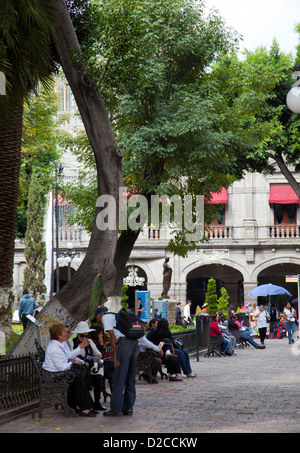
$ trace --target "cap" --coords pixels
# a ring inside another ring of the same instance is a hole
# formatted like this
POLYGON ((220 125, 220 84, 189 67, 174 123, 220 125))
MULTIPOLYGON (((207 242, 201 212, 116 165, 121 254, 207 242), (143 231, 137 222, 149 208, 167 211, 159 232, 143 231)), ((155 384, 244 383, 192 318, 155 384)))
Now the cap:
POLYGON ((91 320, 91 322, 95 323, 97 320, 96 318, 98 314, 100 314, 102 312, 106 312, 108 311, 107 307, 103 306, 98 307, 95 311, 94 316, 91 320))

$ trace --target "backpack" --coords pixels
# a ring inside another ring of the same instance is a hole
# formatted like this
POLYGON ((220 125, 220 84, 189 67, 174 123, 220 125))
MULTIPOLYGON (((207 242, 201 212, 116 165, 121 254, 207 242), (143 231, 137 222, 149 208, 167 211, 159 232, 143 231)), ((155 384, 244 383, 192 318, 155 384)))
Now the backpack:
POLYGON ((183 344, 182 340, 178 339, 180 338, 174 337, 173 340, 173 345, 175 348, 180 350, 183 349, 184 344, 183 344))
POLYGON ((142 323, 140 319, 137 315, 129 313, 121 309, 116 315, 116 327, 125 337, 129 339, 136 340, 144 336, 145 332, 142 323))

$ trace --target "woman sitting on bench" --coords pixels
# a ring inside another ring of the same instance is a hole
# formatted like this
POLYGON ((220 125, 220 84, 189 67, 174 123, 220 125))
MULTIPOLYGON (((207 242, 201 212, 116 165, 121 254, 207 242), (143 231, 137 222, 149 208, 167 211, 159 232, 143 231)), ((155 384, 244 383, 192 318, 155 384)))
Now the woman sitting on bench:
POLYGON ((221 336, 222 338, 221 347, 221 351, 223 354, 231 356, 233 354, 230 352, 231 346, 231 341, 223 336, 218 324, 218 316, 217 314, 213 314, 209 317, 211 318, 210 332, 210 336, 216 337, 217 336, 221 336))
MULTIPOLYGON (((52 372, 69 371, 73 372, 75 376, 75 380, 70 385, 70 392, 68 396, 68 405, 75 410, 78 410, 80 416, 91 417, 95 417, 96 414, 93 410, 93 405, 85 379, 85 367, 81 361, 76 360, 73 362, 69 360, 63 344, 62 343, 67 340, 68 335, 64 324, 60 323, 56 323, 49 328, 50 336, 50 341, 46 349, 45 356, 45 360, 42 366, 45 370, 52 372)), ((88 345, 88 341, 86 338, 77 348, 80 355, 81 349, 88 345)))

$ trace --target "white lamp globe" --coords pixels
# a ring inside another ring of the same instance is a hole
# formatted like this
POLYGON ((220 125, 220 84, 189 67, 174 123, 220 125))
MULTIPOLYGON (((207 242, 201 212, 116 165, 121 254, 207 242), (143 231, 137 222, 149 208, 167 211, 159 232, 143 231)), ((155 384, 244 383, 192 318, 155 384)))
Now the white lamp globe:
POLYGON ((294 87, 292 87, 288 93, 286 99, 286 103, 288 107, 291 111, 295 113, 300 114, 300 87, 298 86, 294 87))

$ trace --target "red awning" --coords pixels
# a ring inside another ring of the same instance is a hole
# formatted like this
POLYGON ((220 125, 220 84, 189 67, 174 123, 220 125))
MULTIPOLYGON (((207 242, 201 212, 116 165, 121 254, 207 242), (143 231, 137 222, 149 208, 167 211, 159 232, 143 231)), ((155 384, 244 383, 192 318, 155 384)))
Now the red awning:
POLYGON ((299 204, 300 206, 300 200, 292 188, 289 184, 271 184, 270 189, 269 204, 299 204))
POLYGON ((207 203, 212 204, 228 204, 228 190, 224 188, 223 187, 219 193, 213 193, 211 194, 212 196, 211 200, 207 203))

